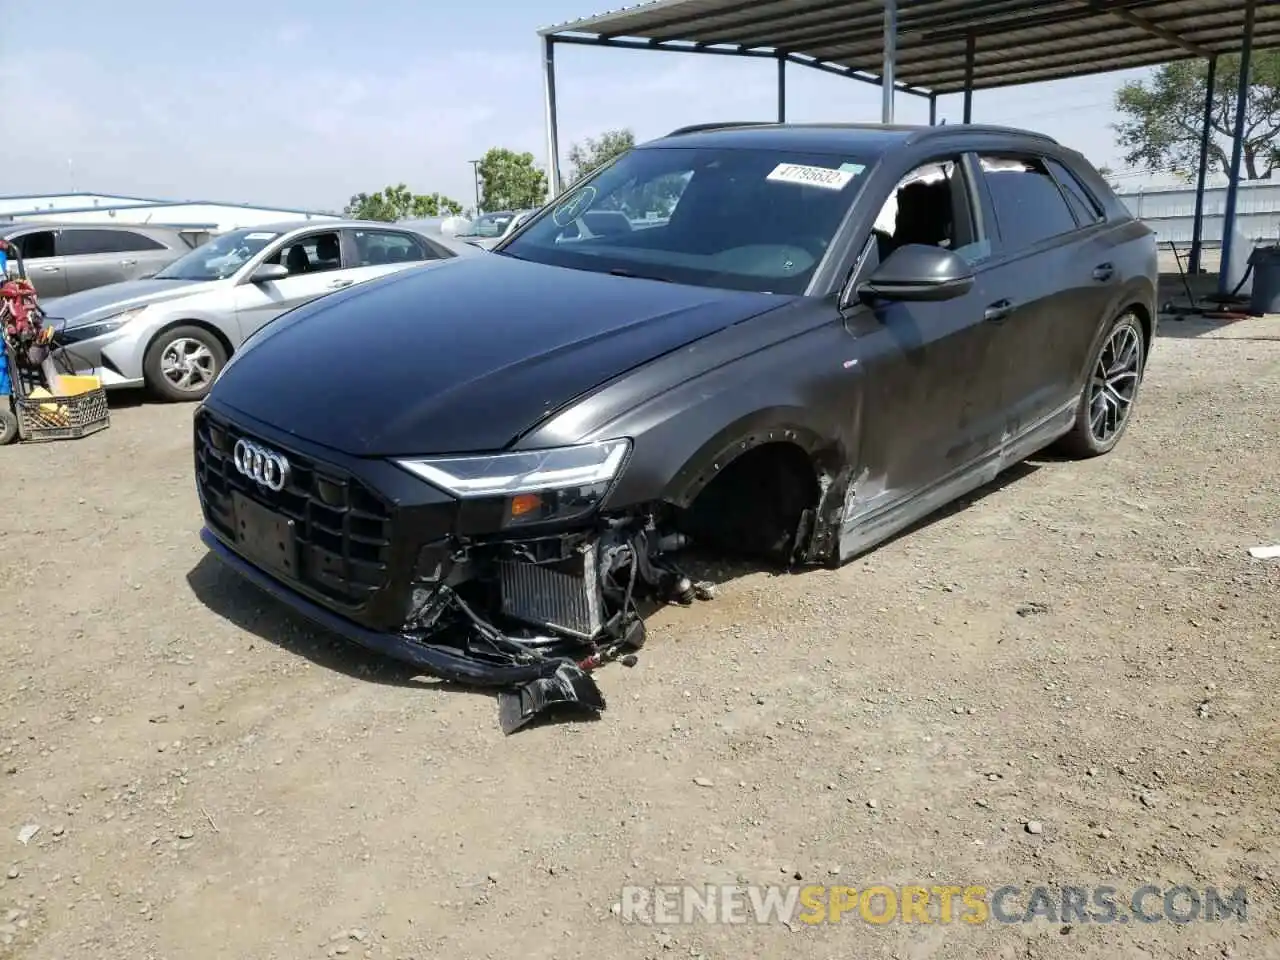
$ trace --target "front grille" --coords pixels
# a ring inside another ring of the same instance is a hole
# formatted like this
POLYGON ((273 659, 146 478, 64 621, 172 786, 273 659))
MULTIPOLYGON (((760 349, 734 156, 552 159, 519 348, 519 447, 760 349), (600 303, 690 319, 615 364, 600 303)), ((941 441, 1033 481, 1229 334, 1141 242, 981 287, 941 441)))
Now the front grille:
POLYGON ((360 609, 387 583, 391 546, 390 506, 365 484, 342 471, 255 437, 203 410, 196 419, 195 458, 197 484, 208 523, 229 543, 235 544, 233 493, 237 493, 294 521, 298 543, 297 583, 343 608, 360 609), (236 470, 231 455, 237 440, 244 437, 286 455, 291 469, 285 488, 279 492, 268 491, 236 470))

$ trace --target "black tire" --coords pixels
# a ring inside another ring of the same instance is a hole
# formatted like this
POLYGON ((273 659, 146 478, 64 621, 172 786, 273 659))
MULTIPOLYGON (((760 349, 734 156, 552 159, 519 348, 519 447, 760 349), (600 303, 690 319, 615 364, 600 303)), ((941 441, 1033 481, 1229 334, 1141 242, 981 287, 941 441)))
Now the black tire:
POLYGON ((1078 459, 1087 459, 1108 453, 1116 446, 1129 424, 1145 370, 1147 343, 1142 324, 1135 314, 1126 311, 1113 321, 1090 359, 1085 385, 1072 429, 1054 447, 1062 455, 1078 459), (1103 375, 1112 371, 1111 380, 1103 375))
POLYGON ((147 386, 157 398, 170 402, 198 401, 206 395, 227 360, 226 350, 218 338, 208 330, 194 325, 183 325, 163 332, 150 345, 145 356, 143 370, 147 386), (190 366, 189 374, 173 378, 166 371, 172 372, 175 363, 190 366), (171 355, 172 350, 178 350, 179 356, 171 355), (190 383, 190 387, 184 388, 183 381, 190 383))
POLYGON ((0 407, 0 446, 11 444, 19 439, 19 422, 15 413, 7 407, 8 397, 0 397, 0 404, 6 404, 0 407))

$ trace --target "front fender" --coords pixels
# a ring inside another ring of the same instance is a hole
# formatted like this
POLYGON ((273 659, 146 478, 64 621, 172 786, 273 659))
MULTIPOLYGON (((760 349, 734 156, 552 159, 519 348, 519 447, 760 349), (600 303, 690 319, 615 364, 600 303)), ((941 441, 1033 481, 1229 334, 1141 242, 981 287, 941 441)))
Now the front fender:
MULTIPOLYGON (((634 448, 622 475, 604 508, 613 509, 660 501, 686 507, 715 474, 747 450, 766 442, 785 442, 797 446, 833 475, 851 461, 861 394, 860 366, 841 362, 851 353, 850 338, 840 323, 824 323, 731 360, 704 367, 680 382, 667 371, 649 370, 615 384, 583 402, 581 408, 567 410, 521 444, 530 448, 562 442, 631 437, 634 448), (570 430, 569 423, 591 422, 591 427, 579 434, 570 430), (598 416, 601 409, 621 412, 598 416)), ((717 345, 703 344, 702 351, 713 352, 717 345)))

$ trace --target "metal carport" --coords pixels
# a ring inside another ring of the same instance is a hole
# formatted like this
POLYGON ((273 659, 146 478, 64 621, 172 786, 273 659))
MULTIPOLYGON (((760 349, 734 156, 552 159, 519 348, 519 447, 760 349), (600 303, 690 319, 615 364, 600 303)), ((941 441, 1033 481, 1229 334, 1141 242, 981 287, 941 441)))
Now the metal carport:
MULTIPOLYGON (((1210 96, 1206 98, 1192 248, 1193 265, 1199 263, 1214 68, 1220 54, 1241 53, 1243 63, 1236 107, 1246 100, 1251 48, 1280 45, 1280 3, 1275 0, 655 0, 647 3, 541 30, 545 84, 549 190, 553 198, 561 190, 554 59, 556 45, 568 44, 768 59, 776 62, 779 122, 785 121, 786 64, 797 64, 882 86, 882 122, 893 122, 895 91, 928 98, 933 123, 938 95, 964 93, 964 122, 971 121, 972 92, 1162 64, 1179 59, 1205 58, 1210 64, 1210 96)), ((1245 117, 1237 108, 1226 205, 1219 289, 1225 293, 1235 216, 1245 117)))

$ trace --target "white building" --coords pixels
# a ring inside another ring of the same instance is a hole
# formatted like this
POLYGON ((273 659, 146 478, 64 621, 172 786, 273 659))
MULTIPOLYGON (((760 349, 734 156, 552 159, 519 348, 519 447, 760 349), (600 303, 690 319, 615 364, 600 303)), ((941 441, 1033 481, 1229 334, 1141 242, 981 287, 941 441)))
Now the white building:
POLYGON ((71 222, 153 224, 214 233, 240 228, 293 220, 340 220, 337 214, 288 208, 208 201, 180 201, 91 193, 72 193, 52 195, 0 196, 0 218, 15 220, 54 220, 71 222))

